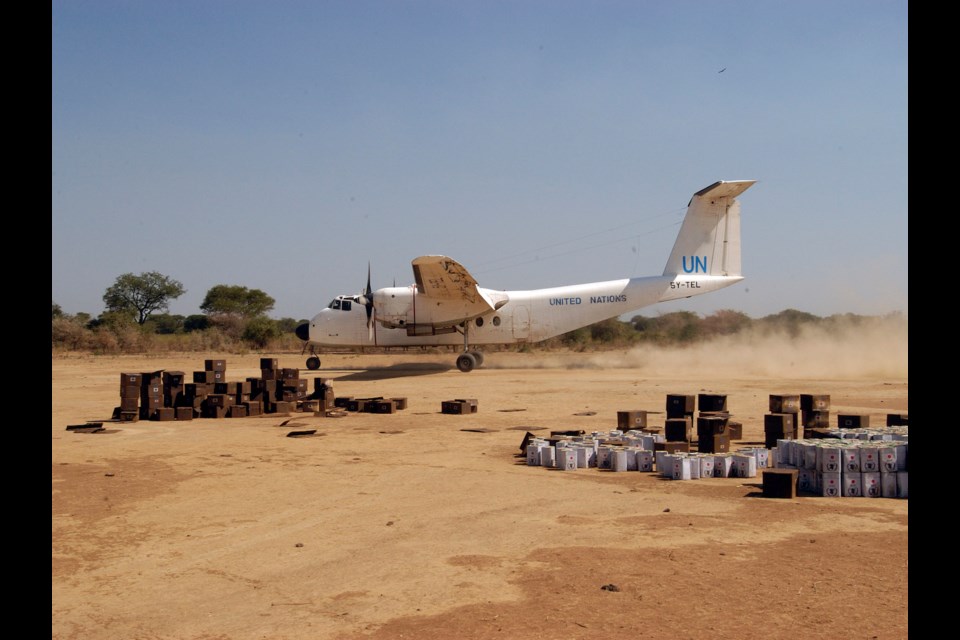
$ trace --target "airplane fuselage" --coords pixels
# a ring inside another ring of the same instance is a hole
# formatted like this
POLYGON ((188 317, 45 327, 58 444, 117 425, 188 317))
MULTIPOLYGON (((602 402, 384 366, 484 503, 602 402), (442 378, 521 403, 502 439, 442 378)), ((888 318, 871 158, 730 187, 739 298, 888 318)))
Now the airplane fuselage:
MULTIPOLYGON (((652 276, 523 291, 480 290, 495 299, 506 300, 500 308, 467 319, 470 345, 534 343, 654 304, 717 290, 743 280, 741 276, 652 276)), ((460 312, 419 293, 415 285, 377 290, 374 295, 377 311, 372 331, 368 329, 364 305, 351 296, 341 296, 339 305, 322 310, 309 322, 309 342, 316 347, 378 347, 456 345, 464 343, 462 327, 435 328, 436 319, 460 312)))

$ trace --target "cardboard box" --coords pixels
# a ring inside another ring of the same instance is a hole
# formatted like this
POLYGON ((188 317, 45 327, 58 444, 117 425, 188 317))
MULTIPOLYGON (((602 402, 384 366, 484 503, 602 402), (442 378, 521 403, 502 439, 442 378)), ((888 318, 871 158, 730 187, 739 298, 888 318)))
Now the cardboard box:
POLYGON ((714 477, 714 471, 716 456, 705 455, 698 458, 700 465, 699 475, 703 478, 709 478, 714 477))
POLYGON ((223 406, 211 405, 204 402, 201 408, 201 418, 224 418, 227 414, 227 407, 223 406))
POLYGON ((689 442, 666 442, 662 443, 655 443, 658 444, 663 444, 663 450, 668 453, 689 452, 690 450, 689 442))
POLYGON ((841 473, 827 472, 822 472, 820 480, 820 490, 817 492, 824 497, 842 497, 841 473))
POLYGON ((142 384, 142 373, 121 373, 121 390, 125 387, 135 387, 139 388, 142 384))
POLYGON ((455 401, 465 403, 467 404, 470 410, 469 413, 477 413, 478 407, 478 400, 474 398, 456 398, 455 401))
POLYGON ((887 473, 881 472, 880 476, 881 482, 881 496, 885 498, 897 498, 897 473, 895 472, 887 473))
POLYGON ((798 471, 794 469, 763 469, 762 476, 762 494, 764 497, 779 498, 797 498, 798 471))
POLYGON ((845 497, 859 497, 863 496, 862 485, 862 474, 855 472, 844 472, 842 475, 842 495, 845 497))
POLYGON ((382 414, 391 414, 396 412, 397 408, 395 402, 391 400, 378 400, 369 402, 366 406, 366 411, 368 412, 382 414))
POLYGON ((703 453, 726 453, 730 451, 730 437, 726 434, 714 434, 710 435, 704 435, 699 437, 697 445, 697 451, 703 453))
POLYGON ((697 403, 701 412, 723 412, 727 411, 727 396, 719 394, 698 394, 697 403))
POLYGON ((667 442, 685 441, 689 441, 692 435, 691 422, 689 417, 681 418, 669 418, 665 420, 664 431, 665 438, 667 442))
POLYGON ((880 472, 865 472, 861 474, 862 478, 862 495, 866 497, 872 497, 877 498, 882 497, 881 474, 880 472))
POLYGON ((121 422, 135 422, 139 420, 139 410, 137 411, 120 411, 118 417, 121 422))
POLYGON ((692 417, 696 409, 696 396, 692 395, 674 394, 668 394, 666 397, 666 412, 668 418, 691 416, 692 417))
POLYGON ((288 380, 299 379, 299 368, 281 368, 280 371, 280 380, 288 380))
POLYGON ((641 429, 647 427, 647 411, 643 410, 628 410, 624 411, 617 411, 617 427, 622 431, 627 431, 631 429, 641 429))
MULTIPOLYGON (((797 485, 798 492, 811 493, 819 493, 818 488, 819 478, 823 473, 808 469, 802 468, 797 470, 798 474, 797 485)), ((840 473, 836 473, 838 481, 839 482, 840 473)))
POLYGON ((233 404, 228 406, 227 417, 236 418, 243 417, 247 417, 247 411, 246 406, 242 405, 233 404))
POLYGON ((266 380, 280 380, 280 369, 261 369, 261 379, 266 380))
POLYGON ((134 397, 121 397, 120 403, 120 407, 121 411, 139 411, 139 396, 134 397))
POLYGON ((346 408, 350 401, 355 398, 352 396, 343 396, 339 397, 335 397, 334 406, 338 408, 346 408))
POLYGON ((725 478, 734 475, 733 471, 734 467, 734 461, 732 455, 722 455, 714 456, 714 477, 721 477, 725 478))
POLYGON ((798 413, 801 409, 801 404, 800 395, 777 395, 771 394, 769 397, 769 411, 774 414, 783 413, 798 413))
POLYGON ((735 454, 732 455, 733 461, 733 468, 736 472, 735 476, 742 478, 752 478, 757 476, 757 462, 756 457, 752 454, 735 454))
POLYGON ((823 410, 805 410, 801 412, 801 424, 805 429, 822 428, 830 428, 830 412, 823 410))
POLYGON ((193 383, 208 384, 213 384, 218 381, 216 374, 218 372, 210 371, 194 371, 192 377, 193 383))
POLYGON ((226 372, 226 361, 221 359, 209 359, 204 361, 204 371, 213 371, 226 372))
POLYGON ((157 370, 157 371, 141 373, 141 386, 145 386, 149 385, 156 386, 162 386, 162 378, 163 370, 157 370))
POLYGON ((727 434, 727 428, 729 421, 728 417, 717 415, 705 415, 702 413, 697 418, 697 433, 698 437, 723 434, 727 434))
POLYGON ((637 461, 637 471, 650 472, 654 471, 655 456, 653 451, 647 450, 638 450, 635 454, 637 461))
POLYGON ((674 456, 672 463, 672 469, 671 478, 675 480, 691 480, 691 460, 689 457, 681 456, 674 456))
POLYGON ((730 440, 739 440, 743 439, 743 425, 739 422, 731 421, 727 421, 727 429, 730 440))
POLYGON ((869 420, 870 416, 867 414, 838 414, 838 428, 865 428, 869 427, 869 420))
POLYGON ((260 364, 259 368, 262 370, 266 369, 271 370, 275 370, 279 368, 278 363, 278 359, 274 358, 260 358, 260 364))
POLYGON ((191 407, 182 406, 175 408, 175 420, 190 420, 194 419, 195 415, 194 409, 191 407))
POLYGON ((823 395, 801 394, 800 397, 800 412, 828 412, 830 408, 830 395, 823 395))
POLYGON ((886 426, 908 426, 908 414, 886 414, 886 426))
POLYGON ((252 416, 261 415, 263 411, 263 403, 260 401, 251 400, 243 403, 246 408, 248 416, 252 416))
POLYGON ((162 375, 163 386, 167 387, 174 386, 181 386, 186 383, 185 377, 185 373, 181 371, 164 371, 162 375))
POLYGON ((451 401, 442 401, 441 406, 441 412, 445 414, 463 414, 470 413, 470 407, 467 403, 456 400, 451 401))
POLYGON ((171 421, 176 420, 176 410, 171 407, 161 407, 154 410, 150 415, 150 419, 156 421, 171 421))
POLYGON ((222 408, 228 406, 230 403, 227 394, 208 394, 205 399, 205 405, 213 407, 218 407, 222 408))
POLYGON ((407 397, 397 397, 393 398, 388 398, 396 403, 396 410, 402 410, 407 409, 408 401, 407 397))

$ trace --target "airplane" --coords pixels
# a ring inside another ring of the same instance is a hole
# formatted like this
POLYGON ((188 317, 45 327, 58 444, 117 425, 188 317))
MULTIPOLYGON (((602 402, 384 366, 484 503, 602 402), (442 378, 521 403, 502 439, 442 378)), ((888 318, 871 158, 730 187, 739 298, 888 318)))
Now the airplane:
POLYGON ((371 290, 369 263, 366 289, 356 295, 339 295, 309 321, 296 327, 296 335, 305 342, 303 352, 311 350, 305 366, 311 370, 319 369, 321 362, 316 349, 450 345, 464 345, 455 362, 460 372, 470 372, 485 361, 477 346, 534 343, 654 304, 709 293, 742 281, 741 265, 740 206, 737 197, 754 184, 755 180, 717 181, 692 195, 677 238, 661 275, 520 291, 503 291, 480 287, 474 277, 458 261, 443 255, 423 255, 412 260, 415 284, 371 290))

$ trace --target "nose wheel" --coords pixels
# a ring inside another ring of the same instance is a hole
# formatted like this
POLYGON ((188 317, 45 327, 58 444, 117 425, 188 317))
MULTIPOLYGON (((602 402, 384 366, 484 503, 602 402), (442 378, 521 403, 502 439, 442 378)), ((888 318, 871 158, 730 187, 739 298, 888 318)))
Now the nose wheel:
POLYGON ((306 367, 310 370, 316 370, 320 368, 321 362, 318 356, 310 356, 306 361, 306 367))

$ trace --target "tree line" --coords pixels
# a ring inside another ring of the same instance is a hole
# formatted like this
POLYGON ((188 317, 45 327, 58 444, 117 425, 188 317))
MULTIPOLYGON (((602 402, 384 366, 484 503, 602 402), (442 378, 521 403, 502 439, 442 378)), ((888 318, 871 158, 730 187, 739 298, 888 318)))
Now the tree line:
MULTIPOLYGON (((200 306, 202 313, 188 316, 168 314, 169 303, 185 293, 182 283, 157 272, 147 272, 137 275, 130 273, 119 276, 103 295, 105 309, 95 318, 86 313, 66 314, 54 300, 52 320, 52 346, 54 351, 84 351, 96 353, 129 353, 199 351, 243 352, 248 350, 301 351, 302 343, 294 333, 297 326, 307 320, 288 318, 272 319, 267 314, 274 309, 275 300, 262 290, 235 285, 217 284, 207 292, 200 306)), ((504 346, 499 349, 553 349, 588 350, 616 349, 642 345, 688 345, 749 331, 777 332, 796 337, 806 327, 854 326, 880 321, 906 322, 906 318, 898 312, 879 317, 842 314, 823 317, 793 309, 755 319, 739 311, 721 310, 703 317, 693 312, 681 311, 651 316, 635 315, 628 322, 614 317, 550 339, 535 346, 504 346)))

